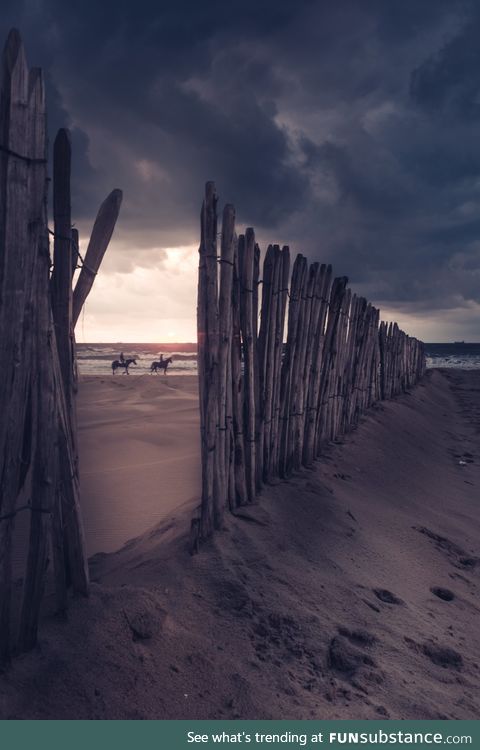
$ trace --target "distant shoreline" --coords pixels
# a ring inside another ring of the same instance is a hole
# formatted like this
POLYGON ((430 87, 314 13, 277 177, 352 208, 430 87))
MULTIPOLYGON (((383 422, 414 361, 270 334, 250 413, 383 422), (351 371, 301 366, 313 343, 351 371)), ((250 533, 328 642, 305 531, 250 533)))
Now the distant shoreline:
POLYGON ((138 347, 156 347, 170 352, 179 351, 190 352, 188 351, 196 352, 198 347, 196 342, 142 342, 138 341, 134 342, 108 342, 95 341, 91 342, 86 342, 76 343, 77 348, 86 347, 100 347, 121 348, 123 347, 131 349, 138 347))

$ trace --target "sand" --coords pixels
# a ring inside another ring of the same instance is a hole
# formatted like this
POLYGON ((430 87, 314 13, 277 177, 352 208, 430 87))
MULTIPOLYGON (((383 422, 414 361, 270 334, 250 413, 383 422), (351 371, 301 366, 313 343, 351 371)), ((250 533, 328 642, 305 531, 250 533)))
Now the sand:
POLYGON ((480 705, 480 643, 478 587, 480 572, 480 371, 432 371, 412 393, 375 407, 357 430, 329 448, 314 469, 264 490, 259 504, 229 520, 226 528, 192 558, 186 550, 190 512, 196 501, 198 463, 194 382, 157 383, 147 377, 115 382, 90 378, 82 386, 80 413, 85 514, 91 550, 120 537, 131 524, 132 534, 156 512, 161 521, 113 554, 95 554, 91 561, 93 587, 89 600, 73 600, 67 624, 46 613, 36 650, 17 659, 8 674, 0 678, 0 714, 2 718, 81 719, 244 718, 391 719, 478 718, 480 705), (102 519, 103 529, 92 542, 96 519, 102 519))
POLYGON ((185 504, 192 509, 198 503, 200 482, 198 388, 196 375, 133 375, 94 376, 83 377, 80 383, 78 405, 79 446, 82 487, 82 504, 88 554, 114 551, 127 541, 167 518, 170 513, 185 504))

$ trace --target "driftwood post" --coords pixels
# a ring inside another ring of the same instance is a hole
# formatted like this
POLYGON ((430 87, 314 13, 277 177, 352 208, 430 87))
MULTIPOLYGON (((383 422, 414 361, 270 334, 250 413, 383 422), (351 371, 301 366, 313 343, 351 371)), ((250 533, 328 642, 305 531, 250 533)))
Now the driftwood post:
MULTIPOLYGON (((31 285, 36 269, 37 249, 31 246, 28 228, 31 219, 28 173, 31 166, 27 160, 33 154, 25 152, 25 147, 32 145, 25 138, 30 112, 28 106, 29 74, 19 34, 11 31, 3 54, 1 75, 0 130, 2 138, 0 156, 0 286, 0 360, 2 364, 0 371, 0 475, 1 483, 0 510, 0 663, 6 663, 11 649, 10 623, 12 600, 12 537, 18 488, 22 470, 21 466, 23 430, 18 428, 19 423, 29 429, 32 423, 32 392, 27 371, 33 366, 32 344, 24 335, 25 325, 33 326, 33 291, 31 285), (12 153, 17 153, 26 158, 15 158, 12 153)), ((29 462, 23 469, 24 477, 29 467, 29 462)))
POLYGON ((272 274, 269 292, 270 300, 268 310, 268 325, 266 331, 266 344, 264 352, 264 372, 265 376, 264 383, 262 419, 264 432, 263 445, 263 457, 262 461, 263 473, 263 482, 267 483, 270 479, 271 459, 270 455, 271 445, 271 435, 273 415, 273 407, 275 384, 276 354, 276 329, 277 325, 279 293, 281 278, 281 265, 280 250, 278 245, 274 245, 272 255, 272 274))
POLYGON ((273 245, 268 245, 263 265, 263 275, 260 328, 257 343, 258 383, 256 426, 257 448, 256 475, 256 489, 260 491, 263 481, 264 442, 265 438, 265 410, 267 366, 268 334, 270 322, 270 314, 274 260, 274 252, 273 245))
POLYGON ((323 364, 322 362, 321 384, 317 414, 316 436, 315 441, 316 445, 315 452, 316 457, 320 454, 322 443, 326 440, 330 430, 331 404, 334 394, 336 347, 337 336, 341 309, 347 281, 347 277, 340 277, 334 279, 330 292, 328 317, 325 335, 323 364))
POLYGON ((201 538, 207 538, 212 532, 216 522, 214 510, 215 506, 214 495, 215 460, 218 413, 218 292, 217 269, 217 197, 214 182, 207 182, 201 216, 201 235, 199 251, 199 275, 197 321, 198 363, 199 393, 201 426, 202 491, 200 525, 199 533, 201 538))
POLYGON ((270 451, 268 471, 268 476, 278 476, 278 470, 280 435, 280 416, 281 406, 280 402, 281 388, 281 372, 284 346, 285 318, 290 276, 290 251, 288 245, 282 248, 279 264, 279 282, 276 325, 275 329, 274 368, 274 382, 272 408, 272 421, 270 433, 270 451))
MULTIPOLYGON (((250 503, 254 502, 256 493, 255 473, 256 469, 255 430, 255 390, 254 367, 254 331, 253 308, 253 277, 254 269, 255 237, 253 229, 247 228, 245 236, 243 259, 240 270, 241 292, 241 318, 244 360, 244 428, 246 475, 247 496, 250 503)), ((241 255, 238 260, 242 261, 241 255)))
POLYGON ((70 181, 71 169, 71 144, 69 131, 60 128, 54 142, 53 169, 54 264, 51 282, 52 306, 56 340, 67 405, 71 409, 73 364, 72 339, 73 335, 72 322, 72 267, 73 245, 72 241, 70 181))
POLYGON ((229 463, 226 458, 230 456, 230 427, 231 413, 227 410, 231 403, 231 363, 232 327, 232 290, 234 255, 234 243, 235 211, 233 205, 227 204, 223 212, 221 246, 220 267, 219 318, 219 348, 218 359, 219 387, 218 406, 219 410, 216 458, 216 467, 218 487, 216 494, 216 506, 215 513, 217 525, 221 525, 228 497, 229 463))
POLYGON ((327 268, 321 266, 316 293, 319 297, 320 308, 317 321, 316 330, 312 331, 313 336, 312 345, 312 354, 311 375, 307 397, 305 420, 305 434, 303 456, 303 462, 305 466, 311 466, 315 457, 315 437, 321 385, 322 367, 324 354, 325 324, 329 303, 332 269, 330 264, 327 268))
MULTIPOLYGON (((28 552, 23 589, 23 596, 17 644, 12 637, 11 646, 23 649, 33 646, 36 639, 38 618, 44 586, 44 575, 47 553, 49 518, 51 507, 51 490, 55 467, 54 450, 45 440, 45 435, 55 424, 54 395, 52 387, 51 365, 41 348, 48 344, 51 322, 48 295, 49 256, 46 218, 46 118, 43 76, 37 68, 28 72, 27 139, 21 146, 20 154, 28 154, 32 159, 27 172, 28 202, 23 206, 16 205, 19 219, 23 208, 25 220, 29 220, 28 230, 30 247, 28 251, 34 263, 33 277, 26 282, 37 303, 31 330, 27 332, 24 351, 25 355, 29 337, 33 351, 33 368, 37 370, 36 376, 31 377, 29 401, 23 434, 25 452, 25 439, 31 437, 29 457, 24 451, 23 457, 31 466, 30 482, 24 474, 28 488, 32 490, 28 552)), ((11 248, 5 247, 5 251, 13 250, 20 268, 25 257, 26 248, 11 248)), ((17 39, 19 45, 17 61, 22 57, 21 41, 17 39)), ((3 657, 8 658, 8 641, 3 657)), ((11 205, 7 210, 15 211, 15 206, 11 205)), ((2 408, 2 420, 6 416, 2 408)))
POLYGON ((279 468, 279 476, 286 477, 290 471, 290 444, 293 396, 294 392, 294 379, 296 370, 297 346, 303 291, 307 267, 305 258, 301 255, 297 255, 293 265, 290 289, 290 294, 288 318, 288 332, 284 358, 281 373, 281 408, 280 417, 281 423, 280 427, 279 468))
POLYGON ((307 330, 309 309, 308 292, 310 281, 308 264, 306 258, 298 255, 301 259, 301 281, 298 291, 298 312, 297 329, 295 335, 295 352, 291 369, 291 375, 288 422, 286 462, 285 466, 286 476, 290 476, 296 466, 295 463, 298 432, 301 422, 303 398, 303 383, 306 343, 305 331, 307 330))
POLYGON ((300 470, 302 463, 306 408, 311 372, 311 363, 313 331, 316 325, 316 321, 312 322, 312 316, 316 315, 317 309, 316 292, 320 268, 318 263, 313 263, 309 270, 308 283, 306 289, 301 337, 300 341, 299 360, 298 394, 295 409, 295 427, 293 451, 293 465, 296 470, 300 470))
POLYGON ((232 364, 231 368, 232 374, 233 439, 234 447, 232 454, 232 459, 234 463, 234 493, 231 499, 233 508, 246 504, 248 499, 247 494, 245 468, 245 453, 243 423, 243 382, 241 366, 241 354, 242 350, 240 312, 240 280, 238 264, 238 243, 235 251, 233 275, 232 294, 232 364))
MULTIPOLYGON (((58 442, 59 460, 59 470, 57 478, 57 495, 60 499, 64 542, 63 551, 60 539, 55 535, 59 529, 54 523, 54 552, 57 566, 61 564, 61 555, 66 553, 68 559, 67 580, 71 580, 75 591, 86 595, 88 591, 88 570, 79 498, 78 456, 76 441, 76 408, 75 404, 76 376, 74 365, 74 337, 72 315, 72 240, 70 184, 71 162, 71 144, 68 130, 62 129, 58 132, 54 145, 53 213, 54 217, 54 268, 51 281, 52 312, 55 331, 55 341, 58 354, 58 369, 55 375, 61 378, 62 386, 59 390, 58 418, 60 438, 58 442)), ((58 602, 66 606, 62 575, 57 569, 57 592, 58 602)))
POLYGON ((82 266, 73 294, 73 327, 75 327, 86 299, 92 287, 97 273, 113 233, 119 213, 123 195, 122 190, 114 189, 107 197, 101 205, 98 212, 82 266))
POLYGON ((260 250, 259 245, 255 242, 254 255, 253 282, 253 295, 252 304, 253 326, 254 366, 254 384, 255 406, 255 452, 256 456, 255 467, 255 475, 256 491, 260 492, 262 483, 262 469, 260 445, 260 436, 259 432, 260 424, 260 413, 261 405, 260 382, 259 337, 259 313, 260 287, 263 282, 260 281, 260 250))

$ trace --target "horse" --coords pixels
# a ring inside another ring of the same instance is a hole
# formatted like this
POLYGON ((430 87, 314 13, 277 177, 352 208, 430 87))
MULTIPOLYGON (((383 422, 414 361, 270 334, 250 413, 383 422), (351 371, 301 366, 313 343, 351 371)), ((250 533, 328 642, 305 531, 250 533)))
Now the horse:
POLYGON ((114 360, 111 365, 112 369, 112 374, 114 375, 117 369, 124 368, 124 374, 129 374, 129 366, 133 364, 136 365, 137 363, 135 358, 129 358, 124 361, 118 360, 114 360))
POLYGON ((162 360, 152 362, 150 369, 151 373, 155 373, 158 374, 158 371, 163 369, 165 376, 167 373, 167 369, 169 364, 173 362, 172 356, 166 359, 160 359, 162 360))

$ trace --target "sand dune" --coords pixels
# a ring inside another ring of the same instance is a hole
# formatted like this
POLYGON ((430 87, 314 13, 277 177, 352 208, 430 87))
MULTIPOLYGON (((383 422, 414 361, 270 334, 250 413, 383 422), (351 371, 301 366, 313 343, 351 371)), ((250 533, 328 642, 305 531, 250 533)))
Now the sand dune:
MULTIPOLYGON (((104 491, 112 503, 129 486, 127 508, 136 500, 138 517, 144 514, 133 487, 141 481, 132 465, 152 462, 158 445, 160 463, 141 490, 148 497, 147 483, 169 473, 171 487, 178 480, 176 499, 188 502, 181 508, 173 508, 173 495, 158 493, 164 520, 114 554, 93 556, 91 599, 73 602, 68 625, 46 616, 38 650, 17 660, 9 676, 0 680, 0 704, 2 717, 31 718, 478 718, 480 705, 479 632, 480 516, 478 489, 480 482, 480 371, 431 371, 413 393, 375 407, 357 430, 329 449, 313 470, 264 490, 260 505, 244 511, 193 558, 186 553, 190 500, 197 485, 171 466, 182 449, 188 457, 194 445, 195 399, 193 387, 138 382, 84 383, 81 408, 83 472, 101 467, 102 493, 90 473, 83 481, 100 507, 104 491), (120 424, 133 426, 112 451, 106 435, 120 424), (159 420, 175 423, 170 441, 151 427, 159 420), (145 425, 134 431, 143 414, 145 425)), ((194 471, 185 457, 185 472, 194 471)), ((105 535, 110 534, 105 511, 105 535)))
POLYGON ((196 376, 169 376, 136 376, 86 377, 81 379, 78 402, 79 445, 82 486, 82 506, 89 554, 113 551, 151 526, 162 521, 173 510, 185 504, 198 504, 200 487, 198 389, 196 376))

